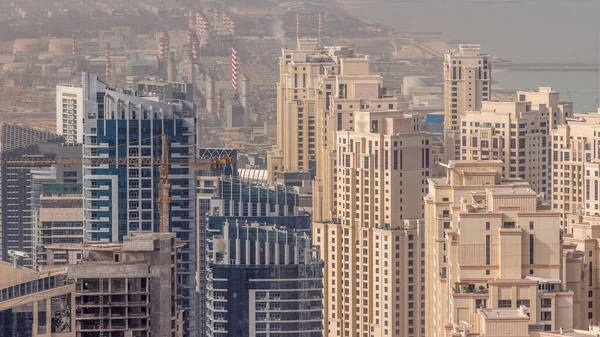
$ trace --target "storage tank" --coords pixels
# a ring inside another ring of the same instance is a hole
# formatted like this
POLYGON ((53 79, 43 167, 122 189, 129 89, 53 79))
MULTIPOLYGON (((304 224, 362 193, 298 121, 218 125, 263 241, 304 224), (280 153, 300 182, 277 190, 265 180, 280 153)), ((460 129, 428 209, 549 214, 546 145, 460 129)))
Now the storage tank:
POLYGON ((39 53, 40 47, 40 40, 38 39, 18 39, 14 40, 13 53, 38 54, 39 53))

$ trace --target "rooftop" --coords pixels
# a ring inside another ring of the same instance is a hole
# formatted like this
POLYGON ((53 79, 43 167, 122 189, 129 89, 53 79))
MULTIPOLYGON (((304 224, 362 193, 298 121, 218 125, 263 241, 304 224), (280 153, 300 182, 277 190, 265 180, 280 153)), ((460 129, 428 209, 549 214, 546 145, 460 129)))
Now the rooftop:
POLYGON ((523 312, 519 309, 479 309, 482 316, 487 319, 516 319, 529 320, 529 317, 523 312))

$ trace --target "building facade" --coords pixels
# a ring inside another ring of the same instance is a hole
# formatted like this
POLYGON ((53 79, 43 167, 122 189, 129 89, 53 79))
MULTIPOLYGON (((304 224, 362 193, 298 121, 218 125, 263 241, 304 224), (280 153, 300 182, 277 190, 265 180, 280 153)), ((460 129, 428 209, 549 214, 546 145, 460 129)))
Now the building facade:
MULTIPOLYGON (((317 39, 298 39, 297 49, 283 49, 280 59, 280 78, 277 84, 277 143, 274 149, 268 154, 267 163, 269 174, 269 182, 274 182, 274 172, 283 171, 310 170, 309 159, 316 155, 317 134, 316 123, 317 122, 315 89, 319 87, 319 77, 326 74, 336 75, 340 73, 339 59, 345 57, 353 55, 353 50, 345 48, 318 49, 317 39)), ((335 92, 331 88, 329 92, 335 92)))
POLYGON ((83 124, 84 120, 83 107, 83 90, 81 87, 65 86, 57 86, 56 87, 56 133, 64 137, 65 144, 79 144, 83 143, 83 124))
POLYGON ((335 217, 328 221, 313 223, 313 240, 319 248, 325 262, 324 278, 325 318, 324 333, 329 336, 422 336, 424 323, 422 277, 424 270, 422 237, 422 198, 426 193, 426 183, 430 170, 429 136, 425 133, 413 131, 412 117, 406 117, 399 111, 376 111, 355 113, 354 131, 339 131, 335 133, 336 157, 332 188, 334 192, 335 217))
POLYGON ((545 111, 532 110, 532 103, 525 101, 509 101, 503 102, 490 101, 482 103, 481 110, 469 111, 461 118, 460 139, 461 160, 473 161, 482 160, 500 160, 504 161, 503 176, 511 178, 521 178, 528 182, 535 191, 543 195, 545 199, 550 197, 550 163, 551 151, 549 131, 549 121, 545 111))
POLYGON ((316 337, 322 336, 323 285, 322 272, 323 265, 317 253, 313 250, 310 238, 306 234, 295 232, 292 229, 270 225, 226 222, 219 224, 213 223, 210 235, 207 240, 207 336, 219 336, 264 337, 274 335, 316 337))
POLYGON ((182 284, 182 305, 185 310, 186 320, 185 326, 186 336, 194 337, 197 333, 197 302, 195 281, 196 269, 195 184, 194 171, 185 163, 196 160, 195 105, 185 101, 162 102, 128 95, 110 90, 94 75, 85 72, 82 79, 84 95, 84 110, 85 114, 83 156, 86 161, 103 158, 113 160, 120 158, 128 158, 127 164, 93 164, 84 166, 84 217, 85 241, 98 242, 120 242, 126 234, 140 232, 157 232, 159 228, 158 195, 159 167, 152 164, 154 158, 161 158, 163 145, 161 139, 163 134, 167 135, 168 160, 179 164, 169 166, 169 175, 171 206, 169 221, 170 229, 185 245, 179 253, 178 260, 181 264, 179 277, 182 284))
POLYGON ((474 44, 465 44, 445 55, 443 68, 444 74, 444 141, 447 160, 460 159, 460 146, 458 133, 461 118, 469 111, 481 109, 481 102, 491 100, 491 86, 492 76, 490 56, 486 54, 482 54, 480 45, 474 44))
POLYGON ((508 334, 522 336, 535 335, 541 331, 552 331, 560 327, 573 328, 573 302, 574 292, 563 283, 562 262, 562 240, 559 224, 560 216, 548 206, 538 203, 538 194, 531 189, 529 184, 520 179, 502 178, 503 163, 499 161, 451 161, 447 166, 447 177, 429 180, 429 195, 425 197, 426 275, 426 336, 459 336, 460 332, 493 335, 493 331, 502 331, 508 334), (494 314, 499 318, 508 318, 506 327, 495 330, 490 319, 494 314))
POLYGON ((532 110, 537 110, 548 116, 550 130, 560 125, 565 124, 568 119, 573 117, 573 102, 561 101, 559 92, 550 87, 539 87, 537 90, 519 91, 516 94, 518 101, 532 102, 532 110))
POLYGON ((214 234, 210 229, 210 222, 215 223, 218 229, 225 221, 236 221, 276 225, 294 229, 301 233, 310 234, 311 222, 311 215, 303 210, 299 205, 300 201, 299 195, 293 190, 283 185, 268 186, 234 176, 226 176, 209 175, 198 177, 196 199, 198 240, 197 245, 197 258, 198 264, 196 280, 199 296, 200 332, 203 337, 206 333, 206 305, 207 301, 206 292, 207 250, 206 241, 214 234))
POLYGON ((67 251, 60 251, 54 250, 52 255, 49 256, 45 248, 47 245, 64 244, 79 244, 83 243, 84 236, 83 213, 83 200, 82 185, 73 183, 47 183, 42 185, 42 189, 39 208, 33 210, 35 216, 36 232, 36 244, 37 246, 35 255, 36 261, 38 266, 51 265, 62 265, 68 263, 67 251))
MULTIPOLYGON (((553 209, 561 214, 561 225, 566 228, 569 215, 574 214, 586 214, 587 200, 594 196, 594 176, 587 175, 591 180, 586 178, 586 165, 592 165, 600 156, 597 145, 600 140, 600 113, 591 113, 587 114, 575 114, 573 119, 569 119, 565 124, 559 125, 551 131, 552 145, 552 203, 553 209), (592 185, 587 190, 591 195, 588 199, 584 188, 589 181, 592 185)), ((597 212, 592 203, 592 211, 588 207, 589 216, 597 212)))
POLYGON ((35 265, 34 218, 32 211, 32 202, 35 198, 33 186, 33 178, 37 171, 43 168, 49 169, 50 164, 41 162, 29 161, 27 157, 46 158, 62 157, 67 158, 75 158, 81 156, 81 147, 73 146, 64 146, 60 144, 61 138, 55 134, 42 132, 24 127, 4 124, 2 128, 3 132, 3 138, 8 142, 1 144, 8 149, 0 153, 3 159, 14 159, 14 163, 1 165, 0 172, 0 184, 1 188, 0 203, 2 242, 2 260, 8 260, 8 250, 15 250, 29 254, 28 258, 20 260, 21 265, 31 266, 35 265))
MULTIPOLYGON (((55 250, 65 250, 69 252, 66 268, 68 280, 75 285, 76 327, 77 337, 136 337, 159 336, 175 337, 183 335, 183 318, 177 303, 180 292, 178 278, 177 245, 174 233, 140 233, 126 236, 121 244, 56 244, 47 246, 50 255, 55 250)), ((47 268, 53 268, 49 262, 47 268)))

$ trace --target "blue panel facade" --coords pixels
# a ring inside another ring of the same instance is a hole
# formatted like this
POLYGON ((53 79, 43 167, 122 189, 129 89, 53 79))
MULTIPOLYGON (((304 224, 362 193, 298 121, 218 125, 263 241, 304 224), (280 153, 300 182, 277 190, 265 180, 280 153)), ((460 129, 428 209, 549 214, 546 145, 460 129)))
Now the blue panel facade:
MULTIPOLYGON (((134 232, 159 232, 158 185, 160 180, 159 167, 147 161, 162 156, 162 134, 168 135, 169 162, 183 163, 195 160, 195 107, 190 102, 159 102, 108 90, 95 77, 84 74, 84 141, 83 150, 85 158, 129 159, 127 163, 88 165, 84 167, 84 214, 85 240, 95 242, 121 242, 124 236, 134 232), (130 159, 141 159, 134 163, 130 159)), ((181 285, 181 305, 185 310, 186 319, 184 325, 185 336, 197 337, 196 250, 195 223, 195 178, 188 165, 170 165, 169 176, 171 203, 169 227, 185 245, 178 255, 178 280, 181 285)))
POLYGON ((316 259, 309 237, 304 234, 276 226, 223 222, 219 224, 214 223, 207 238, 207 314, 206 318, 207 336, 223 337, 228 336, 289 336, 318 337, 322 336, 322 318, 323 262, 316 259))

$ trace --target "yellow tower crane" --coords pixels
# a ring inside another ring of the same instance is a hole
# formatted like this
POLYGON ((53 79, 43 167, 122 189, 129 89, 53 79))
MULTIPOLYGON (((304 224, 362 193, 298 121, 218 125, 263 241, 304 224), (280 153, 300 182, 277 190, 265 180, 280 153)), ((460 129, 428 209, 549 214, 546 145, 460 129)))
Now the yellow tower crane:
POLYGON ((63 166, 83 166, 112 165, 145 165, 158 166, 159 170, 160 180, 158 184, 158 190, 159 226, 159 232, 169 232, 170 223, 169 218, 171 202, 169 176, 169 168, 174 165, 186 165, 191 169, 196 170, 205 168, 209 166, 216 167, 231 164, 232 160, 228 156, 224 155, 219 158, 215 159, 169 160, 169 141, 167 135, 161 134, 162 152, 161 158, 85 158, 81 157, 75 158, 27 157, 0 157, 0 165, 28 165, 33 167, 38 166, 56 165, 63 166))

